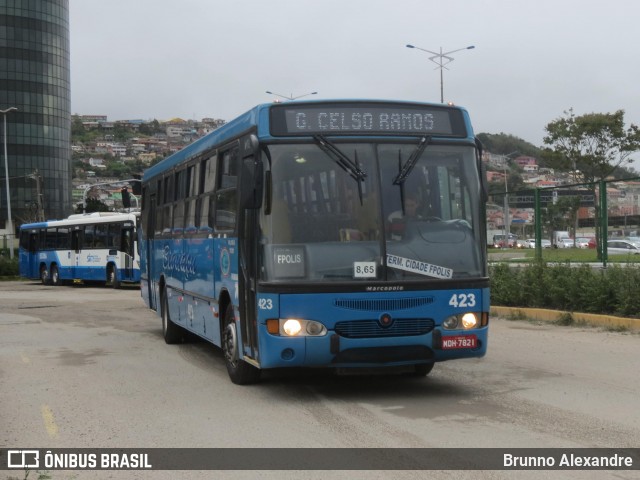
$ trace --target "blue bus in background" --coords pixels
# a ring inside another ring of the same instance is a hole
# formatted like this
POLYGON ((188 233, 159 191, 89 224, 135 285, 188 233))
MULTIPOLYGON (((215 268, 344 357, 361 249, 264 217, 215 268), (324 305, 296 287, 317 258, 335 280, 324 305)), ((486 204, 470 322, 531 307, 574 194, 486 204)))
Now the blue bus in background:
POLYGON ((143 177, 140 239, 141 259, 141 293, 145 303, 159 314, 166 343, 176 343, 187 330, 222 348, 230 380, 240 385, 258 381, 262 369, 289 367, 324 367, 338 370, 392 367, 389 371, 406 370, 415 375, 426 376, 438 361, 484 356, 487 346, 489 302, 484 205, 488 194, 481 166, 481 144, 475 139, 467 111, 460 107, 412 102, 341 100, 333 101, 297 101, 259 105, 147 170, 143 177))
POLYGON ((140 213, 95 212, 88 214, 76 214, 62 220, 55 220, 21 225, 19 245, 19 272, 21 277, 32 279, 40 279, 43 284, 61 285, 71 281, 99 282, 118 288, 124 284, 137 284, 140 280, 140 263, 138 254, 136 226, 140 213))

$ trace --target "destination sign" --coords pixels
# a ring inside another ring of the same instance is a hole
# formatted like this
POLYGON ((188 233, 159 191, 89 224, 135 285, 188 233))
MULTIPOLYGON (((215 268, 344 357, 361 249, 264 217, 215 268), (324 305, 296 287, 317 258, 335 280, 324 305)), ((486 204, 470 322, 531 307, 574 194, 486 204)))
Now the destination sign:
POLYGON ((395 135, 435 135, 463 137, 467 134, 461 110, 443 107, 400 104, 341 104, 307 104, 274 106, 271 110, 271 132, 273 136, 330 134, 335 135, 372 134, 395 135))

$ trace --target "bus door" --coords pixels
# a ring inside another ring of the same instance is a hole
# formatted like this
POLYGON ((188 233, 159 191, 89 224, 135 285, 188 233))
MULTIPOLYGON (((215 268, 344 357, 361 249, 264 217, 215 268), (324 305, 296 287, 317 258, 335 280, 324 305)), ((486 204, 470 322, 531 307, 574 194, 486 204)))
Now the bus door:
POLYGON ((144 259, 145 271, 141 271, 141 278, 146 274, 147 282, 147 293, 150 308, 155 309, 159 308, 155 300, 153 282, 156 280, 152 274, 153 267, 152 260, 152 249, 156 226, 156 194, 152 193, 149 197, 148 206, 149 204, 149 210, 147 214, 147 230, 144 234, 146 244, 144 246, 144 251, 146 258, 144 259))
POLYGON ((82 251, 82 247, 84 239, 84 231, 82 227, 76 226, 71 233, 71 248, 73 252, 74 257, 73 264, 71 268, 71 277, 74 279, 79 278, 79 272, 78 268, 80 264, 80 259, 82 251))
POLYGON ((39 234, 37 230, 23 230, 20 235, 20 255, 20 274, 28 278, 39 278, 38 246, 39 234))
POLYGON ((242 205, 246 200, 247 192, 252 193, 249 197, 261 199, 261 188, 256 188, 257 184, 262 185, 262 167, 252 154, 243 158, 243 165, 241 177, 240 200, 240 204, 238 227, 239 255, 239 278, 241 327, 244 351, 248 349, 251 357, 257 361, 259 360, 257 325, 258 321, 257 306, 257 284, 259 276, 258 259, 259 227, 258 215, 259 209, 255 208, 246 208, 250 204, 242 205))
POLYGON ((134 226, 125 224, 121 230, 120 235, 120 251, 124 253, 124 260, 121 271, 123 280, 134 280, 134 226))
POLYGON ((243 344, 245 348, 249 347, 251 357, 258 361, 257 316, 257 298, 256 289, 259 272, 257 267, 258 263, 257 254, 256 228, 258 224, 256 210, 246 210, 243 215, 244 219, 240 224, 239 242, 241 242, 239 256, 240 269, 239 284, 241 298, 240 305, 240 314, 243 344))

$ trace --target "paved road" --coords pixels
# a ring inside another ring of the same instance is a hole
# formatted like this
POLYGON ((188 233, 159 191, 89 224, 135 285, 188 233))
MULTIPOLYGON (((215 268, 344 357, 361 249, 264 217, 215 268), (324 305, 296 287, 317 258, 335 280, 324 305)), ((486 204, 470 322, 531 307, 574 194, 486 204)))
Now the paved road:
MULTIPOLYGON (((637 404, 640 397, 640 335, 492 319, 489 352, 485 358, 438 364, 427 379, 387 376, 336 377, 325 372, 294 371, 267 373, 259 386, 239 387, 229 381, 220 351, 204 342, 169 346, 162 341, 159 319, 143 305, 137 289, 117 290, 101 287, 51 287, 29 282, 0 282, 0 447, 76 448, 207 447, 576 447, 638 447, 640 443, 640 415, 637 404)), ((284 472, 259 472, 260 478, 536 478, 639 478, 632 472, 465 472, 284 472)), ((53 472, 51 478, 194 478, 198 472, 53 472)), ((257 472, 202 472, 198 478, 257 478, 257 472)))

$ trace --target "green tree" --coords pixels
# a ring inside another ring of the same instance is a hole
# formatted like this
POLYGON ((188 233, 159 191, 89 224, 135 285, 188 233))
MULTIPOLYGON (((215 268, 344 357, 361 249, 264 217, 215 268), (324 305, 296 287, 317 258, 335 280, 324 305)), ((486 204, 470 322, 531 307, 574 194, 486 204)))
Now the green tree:
MULTIPOLYGON (((543 140, 550 147, 545 150, 544 157, 548 165, 557 169, 579 171, 585 183, 589 183, 592 194, 596 199, 596 183, 612 175, 618 170, 632 162, 631 154, 640 150, 640 130, 634 123, 625 128, 623 109, 612 113, 591 113, 579 116, 574 115, 573 109, 564 112, 564 116, 550 122, 545 128, 547 134, 543 140)), ((596 229, 596 235, 599 246, 603 244, 602 240, 607 234, 596 229)), ((596 218, 601 218, 598 206, 596 204, 596 218)), ((602 257, 599 249, 598 258, 602 257)))
MULTIPOLYGON (((99 212, 106 212, 110 211, 109 207, 104 203, 98 199, 92 198, 86 198, 86 213, 99 212)), ((76 213, 83 213, 83 207, 81 203, 76 206, 76 213)))
POLYGON ((564 112, 565 116, 550 122, 545 128, 547 134, 544 138, 544 143, 550 147, 545 152, 545 157, 550 166, 563 170, 579 170, 585 182, 595 182, 612 175, 618 167, 628 165, 632 162, 631 155, 640 149, 640 129, 633 124, 626 128, 624 122, 624 110, 619 110, 614 113, 592 113, 579 116, 574 115, 573 109, 564 112))

